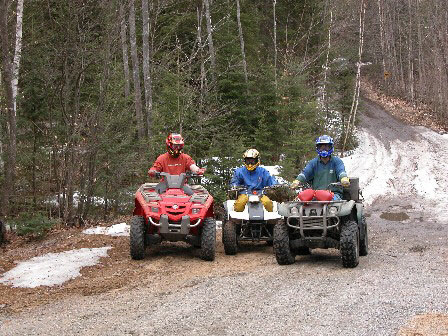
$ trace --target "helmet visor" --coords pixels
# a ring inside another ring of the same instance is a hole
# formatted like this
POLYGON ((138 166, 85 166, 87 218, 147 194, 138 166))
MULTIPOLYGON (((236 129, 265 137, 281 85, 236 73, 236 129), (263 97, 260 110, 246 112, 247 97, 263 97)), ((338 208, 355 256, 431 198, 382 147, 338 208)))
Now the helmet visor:
POLYGON ((258 161, 258 159, 256 158, 245 158, 244 160, 245 164, 249 165, 253 165, 257 163, 258 161))
POLYGON ((332 148, 331 144, 317 144, 316 146, 317 150, 322 151, 328 151, 332 149, 332 148))
POLYGON ((181 150, 183 148, 183 144, 171 144, 171 148, 174 150, 181 150))

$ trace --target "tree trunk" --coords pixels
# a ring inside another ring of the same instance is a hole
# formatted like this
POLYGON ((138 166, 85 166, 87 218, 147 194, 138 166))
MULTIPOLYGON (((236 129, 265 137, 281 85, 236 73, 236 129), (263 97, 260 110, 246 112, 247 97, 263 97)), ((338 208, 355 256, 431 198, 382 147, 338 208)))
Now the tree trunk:
POLYGON ((120 2, 119 9, 120 13, 119 13, 121 25, 121 43, 123 59, 124 74, 125 80, 125 97, 128 98, 130 94, 130 76, 129 67, 128 54, 127 35, 127 31, 126 18, 123 1, 120 2))
POLYGON ((408 72, 409 90, 411 103, 415 106, 415 100, 414 77, 414 72, 413 51, 413 42, 412 35, 413 27, 412 15, 413 15, 412 11, 412 7, 411 0, 408 0, 409 11, 408 34, 408 72))
POLYGON ((209 0, 204 0, 205 8, 206 21, 207 31, 207 37, 210 55, 212 77, 212 79, 214 82, 216 71, 215 51, 213 43, 212 30, 212 25, 210 11, 210 7, 209 0))
POLYGON ((354 91, 352 104, 350 113, 346 128, 345 136, 342 149, 342 155, 343 157, 346 146, 347 139, 350 132, 354 127, 357 110, 359 102, 361 79, 362 56, 363 52, 364 32, 365 16, 366 8, 365 1, 361 0, 361 5, 359 23, 359 42, 358 55, 357 70, 355 87, 354 91))
POLYGON ((9 212, 11 198, 14 192, 16 169, 16 118, 14 96, 13 86, 14 76, 14 68, 10 58, 10 54, 7 19, 9 0, 0 0, 0 34, 2 58, 1 76, 4 87, 6 101, 7 115, 7 138, 6 151, 7 153, 5 169, 5 181, 2 196, 2 213, 6 216, 9 212))
POLYGON ((276 11, 276 4, 277 0, 273 0, 273 33, 274 53, 274 76, 275 86, 276 90, 278 86, 277 79, 277 38, 276 11))
POLYGON ((328 43, 327 48, 326 59, 324 67, 324 77, 322 86, 322 93, 321 95, 323 111, 325 116, 326 121, 329 116, 328 115, 328 101, 326 91, 327 77, 329 61, 329 57, 331 48, 331 32, 333 20, 333 12, 331 8, 330 9, 330 24, 328 30, 328 43))
POLYGON ((141 139, 145 136, 145 121, 143 117, 142 106, 141 89, 140 80, 139 63, 137 49, 136 33, 135 18, 135 0, 130 0, 130 8, 129 17, 130 33, 131 55, 133 71, 134 86, 135 104, 137 123, 138 134, 141 139))
POLYGON ((239 34, 241 49, 242 58, 243 68, 245 78, 245 82, 247 86, 248 80, 247 66, 246 59, 245 50, 243 34, 241 21, 240 16, 240 4, 239 0, 236 0, 237 4, 237 21, 239 34))
POLYGON ((421 27, 422 25, 420 13, 419 0, 416 1, 417 25, 417 29, 418 39, 417 43, 418 47, 418 96, 425 96, 426 92, 426 83, 425 85, 426 79, 425 68, 423 50, 423 42, 422 31, 421 27))
POLYGON ((378 13, 379 23, 380 39, 381 53, 382 63, 383 79, 385 84, 387 84, 387 78, 386 71, 390 69, 386 69, 385 52, 385 37, 384 18, 382 0, 378 0, 378 13))
POLYGON ((20 64, 21 57, 22 41, 22 30, 23 10, 24 0, 17 0, 17 15, 16 32, 15 49, 13 65, 13 75, 12 84, 14 107, 14 114, 17 115, 17 104, 18 84, 20 64))
POLYGON ((146 117, 146 125, 148 138, 151 138, 152 112, 153 105, 152 90, 151 67, 152 60, 151 59, 151 53, 149 47, 149 17, 148 0, 142 0, 142 7, 143 29, 143 71, 144 79, 145 95, 146 117))
MULTIPOLYGON (((207 84, 204 60, 203 54, 202 35, 202 23, 203 11, 200 11, 199 6, 197 8, 197 20, 198 24, 197 28, 198 50, 200 57, 200 94, 199 111, 201 111, 202 113, 203 107, 203 103, 207 84)), ((204 3, 202 7, 203 9, 204 7, 204 3)))

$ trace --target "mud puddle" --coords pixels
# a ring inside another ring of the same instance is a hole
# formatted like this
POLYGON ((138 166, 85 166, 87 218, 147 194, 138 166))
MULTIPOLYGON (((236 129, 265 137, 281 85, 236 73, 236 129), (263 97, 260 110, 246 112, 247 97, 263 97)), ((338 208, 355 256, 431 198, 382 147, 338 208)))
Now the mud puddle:
POLYGON ((390 221, 404 221, 410 218, 408 214, 404 212, 383 212, 380 216, 380 218, 390 221))

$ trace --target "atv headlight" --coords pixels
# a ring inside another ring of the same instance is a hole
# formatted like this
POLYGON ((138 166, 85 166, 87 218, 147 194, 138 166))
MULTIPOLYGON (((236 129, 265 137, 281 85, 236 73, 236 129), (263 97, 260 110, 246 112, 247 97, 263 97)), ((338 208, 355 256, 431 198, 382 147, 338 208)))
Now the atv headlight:
POLYGON ((151 212, 156 213, 160 212, 159 211, 159 207, 151 207, 151 212))
POLYGON ((253 202, 259 202, 260 200, 259 196, 257 195, 249 195, 249 197, 248 201, 252 203, 253 202))
POLYGON ((192 214, 196 214, 200 213, 201 209, 202 208, 192 208, 192 214))
POLYGON ((329 210, 329 214, 334 216, 335 215, 337 214, 338 210, 338 208, 333 206, 334 207, 330 207, 329 210))

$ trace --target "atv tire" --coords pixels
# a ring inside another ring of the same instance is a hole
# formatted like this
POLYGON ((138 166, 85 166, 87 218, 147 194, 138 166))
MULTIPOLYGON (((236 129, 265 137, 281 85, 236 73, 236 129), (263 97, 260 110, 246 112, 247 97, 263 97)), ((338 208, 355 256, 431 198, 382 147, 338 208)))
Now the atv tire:
POLYGON ((362 215, 362 230, 364 230, 364 238, 362 239, 360 239, 360 244, 359 255, 362 256, 367 256, 368 254, 368 229, 366 219, 364 215, 362 215))
POLYGON ((237 239, 236 226, 234 222, 230 220, 225 220, 224 222, 223 220, 222 233, 222 241, 224 246, 224 250, 226 255, 236 255, 238 250, 238 243, 237 239))
POLYGON ((133 216, 130 223, 130 254, 133 260, 139 260, 144 259, 145 255, 145 221, 143 216, 133 216))
POLYGON ((359 231, 357 223, 355 221, 349 220, 342 227, 340 237, 340 248, 342 260, 343 267, 348 268, 352 268, 356 267, 359 263, 360 245, 359 238, 359 231))
POLYGON ((279 265, 287 265, 295 263, 295 254, 291 250, 289 242, 289 237, 288 228, 285 222, 280 221, 275 224, 273 234, 274 232, 273 244, 273 248, 276 259, 279 265))
POLYGON ((201 240, 201 247, 200 256, 202 260, 208 261, 212 261, 215 259, 216 241, 216 223, 214 218, 209 217, 205 219, 202 229, 201 240))

